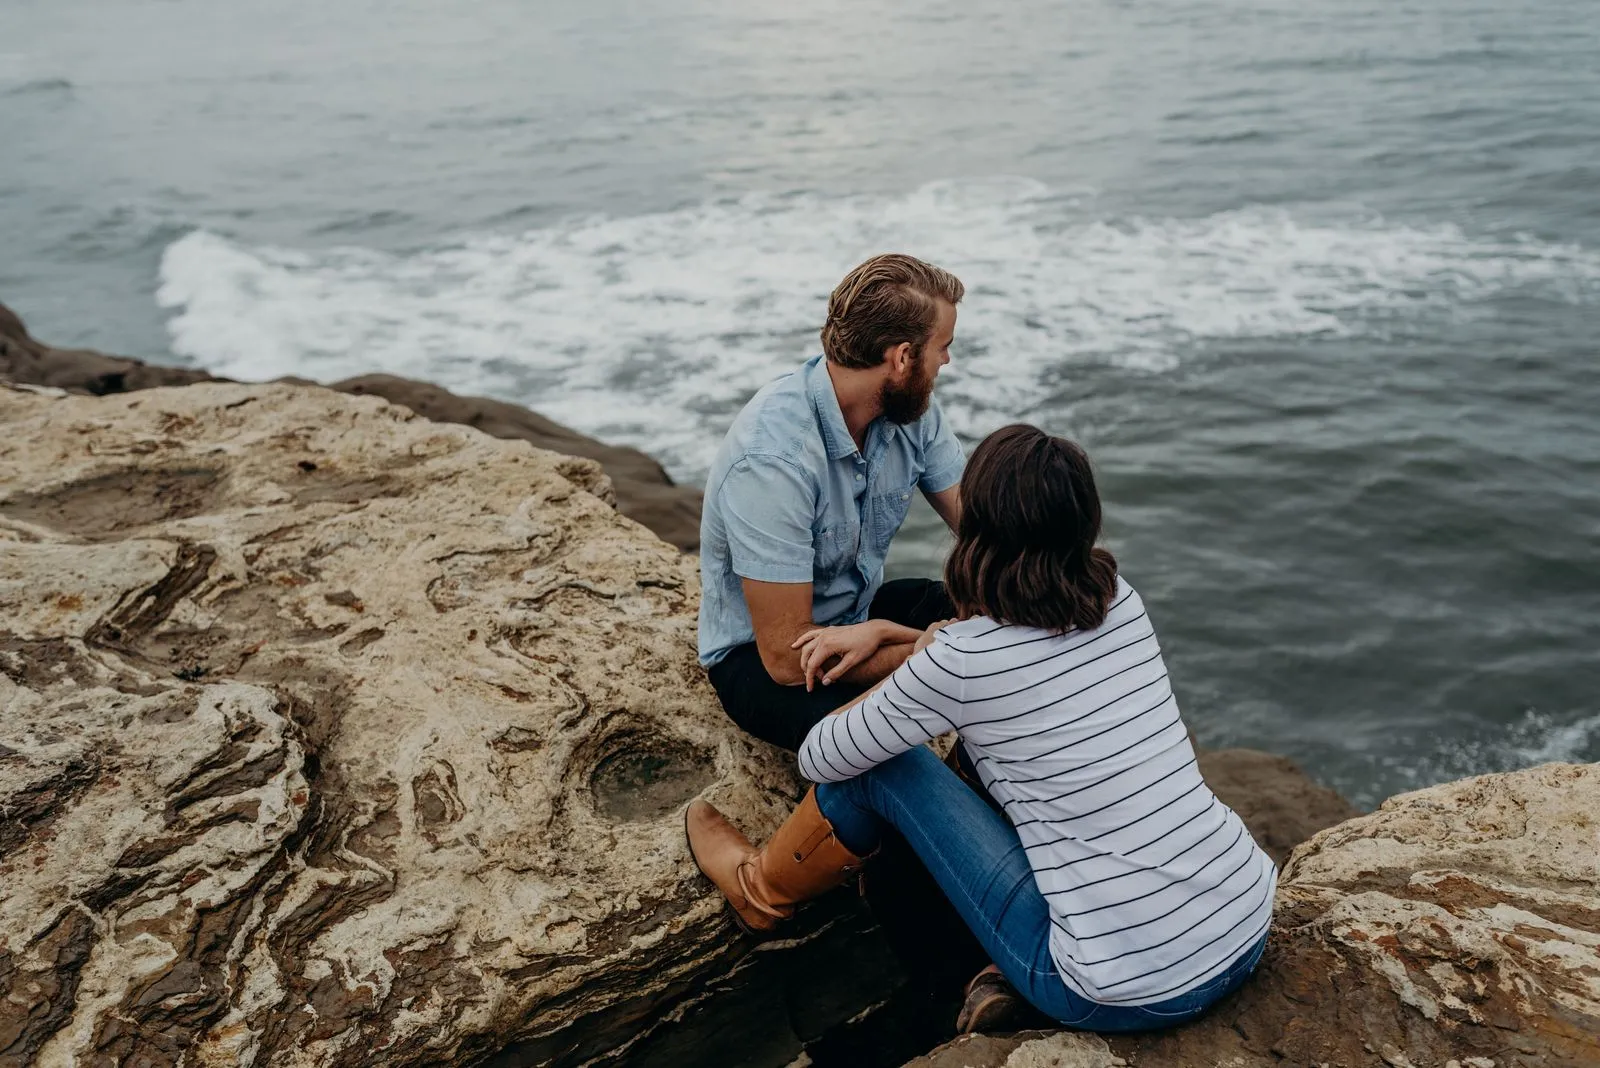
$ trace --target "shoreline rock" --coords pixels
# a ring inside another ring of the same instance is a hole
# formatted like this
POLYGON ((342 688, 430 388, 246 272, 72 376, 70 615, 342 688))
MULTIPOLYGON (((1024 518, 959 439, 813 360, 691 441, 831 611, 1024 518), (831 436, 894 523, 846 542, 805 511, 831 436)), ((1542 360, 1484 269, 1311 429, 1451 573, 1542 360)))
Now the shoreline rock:
MULTIPOLYGON (((619 510, 654 531, 659 537, 689 552, 698 549, 701 494, 698 488, 676 485, 657 461, 638 449, 611 445, 586 436, 516 404, 491 399, 458 395, 433 384, 384 374, 372 374, 329 384, 325 388, 358 395, 377 395, 435 421, 468 425, 500 439, 523 440, 548 451, 598 460, 610 476, 619 510)), ((92 351, 57 349, 33 338, 15 312, 0 303, 0 379, 101 396, 161 387, 223 381, 200 369, 158 365, 92 351)), ((293 384, 316 385, 302 379, 285 379, 293 384)))

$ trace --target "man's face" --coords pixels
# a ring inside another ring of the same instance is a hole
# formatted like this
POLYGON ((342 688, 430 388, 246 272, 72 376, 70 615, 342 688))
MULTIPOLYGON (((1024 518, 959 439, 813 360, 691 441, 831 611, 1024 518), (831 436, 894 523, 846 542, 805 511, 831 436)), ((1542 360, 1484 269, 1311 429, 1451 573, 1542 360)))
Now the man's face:
POLYGON ((909 367, 902 373, 892 372, 882 387, 881 402, 884 415, 892 422, 905 426, 919 419, 927 412, 938 371, 950 361, 949 349, 954 339, 956 312, 954 305, 940 301, 933 328, 927 340, 914 353, 909 367))

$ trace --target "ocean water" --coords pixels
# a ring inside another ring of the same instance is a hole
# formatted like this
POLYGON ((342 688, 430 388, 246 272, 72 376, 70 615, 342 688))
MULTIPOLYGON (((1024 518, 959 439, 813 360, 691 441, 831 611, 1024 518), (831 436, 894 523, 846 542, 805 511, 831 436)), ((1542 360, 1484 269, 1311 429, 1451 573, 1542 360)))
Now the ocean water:
MULTIPOLYGON (((1099 464, 1112 547, 1152 608, 1186 716, 1206 744, 1255 746, 1287 754, 1360 803, 1447 778, 1553 760, 1600 760, 1600 9, 1593 1, 1121 0, 786 4, 700 0, 424 3, 420 0, 7 0, 0 12, 0 291, 42 337, 256 378, 390 371, 524 403, 592 434, 651 450, 682 480, 699 479, 724 428, 751 391, 813 352, 828 291, 849 266, 877 250, 909 250, 955 270, 969 285, 940 399, 967 441, 1021 418, 1082 440, 1099 464)), ((947 541, 926 509, 907 523, 890 564, 896 575, 937 570, 947 541)))

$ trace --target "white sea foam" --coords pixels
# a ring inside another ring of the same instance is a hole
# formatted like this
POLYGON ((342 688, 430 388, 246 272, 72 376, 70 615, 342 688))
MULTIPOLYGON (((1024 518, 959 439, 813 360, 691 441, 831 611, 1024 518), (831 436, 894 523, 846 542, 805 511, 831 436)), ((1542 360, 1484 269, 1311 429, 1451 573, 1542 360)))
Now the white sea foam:
POLYGON ((1365 335, 1390 329, 1397 317, 1429 310, 1467 316, 1485 298, 1516 291, 1572 303, 1600 301, 1600 254, 1568 245, 1470 237, 1453 226, 1405 227, 1373 219, 1325 221, 1258 206, 1194 219, 1096 218, 1094 197, 1064 195, 1027 180, 934 183, 898 199, 753 196, 647 216, 583 219, 521 233, 477 235, 445 247, 398 256, 353 247, 308 251, 245 246, 208 231, 191 232, 165 250, 158 300, 176 312, 170 323, 175 349, 220 373, 255 380, 293 373, 326 380, 379 369, 521 401, 585 431, 650 449, 681 477, 701 474, 732 410, 758 386, 813 351, 828 292, 848 265, 884 248, 907 250, 954 269, 968 282, 954 364, 941 381, 941 400, 959 427, 972 433, 1029 413, 1039 404, 1041 374, 1077 363, 1099 362, 1160 371, 1220 340, 1365 335))
MULTIPOLYGON (((1521 719, 1477 736, 1451 739, 1413 737, 1395 740, 1394 754, 1382 761, 1398 789, 1412 789, 1472 776, 1520 769, 1552 762, 1586 763, 1600 759, 1600 713, 1559 716, 1531 709, 1521 719), (1418 760, 1416 753, 1427 754, 1418 760)), ((1356 790, 1351 793, 1364 804, 1374 804, 1382 798, 1356 790)))

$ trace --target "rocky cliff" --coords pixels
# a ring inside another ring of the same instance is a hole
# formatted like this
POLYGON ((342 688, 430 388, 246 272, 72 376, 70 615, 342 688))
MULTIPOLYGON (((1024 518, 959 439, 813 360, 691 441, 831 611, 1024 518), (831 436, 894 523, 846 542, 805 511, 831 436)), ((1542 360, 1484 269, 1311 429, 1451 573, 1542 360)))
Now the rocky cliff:
POLYGON ((202 384, 98 397, 48 396, 0 386, 0 926, 0 1064, 411 1065, 467 1062, 518 1040, 539 1060, 570 1064, 629 1039, 658 1008, 739 948, 681 846, 680 805, 705 790, 759 831, 779 820, 797 789, 787 759, 728 728, 694 660, 695 562, 617 512, 600 465, 427 420, 380 400, 312 388, 202 384))

